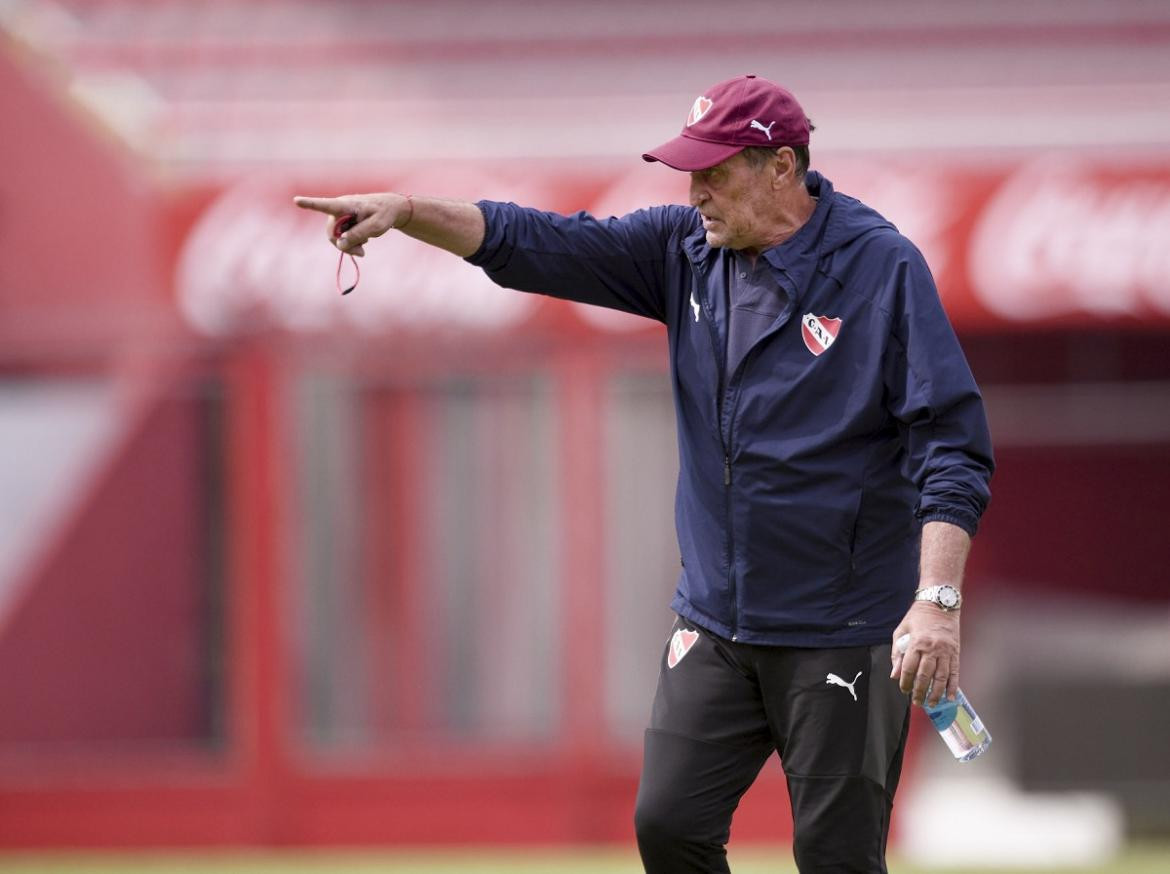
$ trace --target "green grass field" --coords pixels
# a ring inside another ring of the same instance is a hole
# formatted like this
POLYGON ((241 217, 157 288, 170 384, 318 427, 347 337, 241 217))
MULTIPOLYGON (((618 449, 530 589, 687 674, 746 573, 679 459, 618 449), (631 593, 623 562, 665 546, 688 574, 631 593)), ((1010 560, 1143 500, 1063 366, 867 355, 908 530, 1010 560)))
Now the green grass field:
MULTIPOLYGON (((205 874, 274 874, 281 872, 300 874, 461 874, 640 874, 641 868, 632 850, 589 850, 567 851, 525 850, 503 851, 495 849, 412 852, 347 852, 316 850, 275 852, 125 853, 26 853, 0 854, 0 872, 7 874, 205 874)), ((922 868, 899 864, 896 858, 890 859, 890 870, 899 874, 990 874, 994 871, 1041 872, 1052 874, 1166 874, 1170 871, 1170 846, 1133 847, 1108 865, 1054 869, 922 868)), ((787 846, 770 849, 746 849, 729 853, 734 873, 741 874, 796 874, 787 846)))

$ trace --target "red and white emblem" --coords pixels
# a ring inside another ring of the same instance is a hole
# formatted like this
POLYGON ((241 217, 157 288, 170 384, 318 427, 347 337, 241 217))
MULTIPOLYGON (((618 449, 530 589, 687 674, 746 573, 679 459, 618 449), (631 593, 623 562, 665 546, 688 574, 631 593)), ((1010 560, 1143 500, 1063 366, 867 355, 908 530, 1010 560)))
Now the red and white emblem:
POLYGON ((842 323, 842 319, 816 315, 809 313, 802 316, 801 329, 802 339, 810 352, 817 357, 823 354, 833 343, 837 337, 842 323))
POLYGON ((669 652, 667 660, 668 668, 674 668, 686 655, 694 645, 700 634, 694 630, 678 629, 673 634, 670 641, 669 652))
POLYGON ((700 96, 694 102, 687 119, 686 126, 690 127, 702 119, 712 107, 713 103, 708 97, 700 96))

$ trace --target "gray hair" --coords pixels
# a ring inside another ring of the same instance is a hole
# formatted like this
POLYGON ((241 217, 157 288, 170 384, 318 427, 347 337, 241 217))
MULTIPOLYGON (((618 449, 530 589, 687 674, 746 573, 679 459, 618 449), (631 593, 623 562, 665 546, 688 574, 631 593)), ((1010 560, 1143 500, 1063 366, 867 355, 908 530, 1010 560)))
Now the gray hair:
MULTIPOLYGON (((775 155, 778 148, 783 147, 783 144, 776 147, 750 146, 743 149, 742 153, 753 168, 758 170, 763 168, 775 155)), ((794 151, 796 167, 796 176, 799 180, 804 178, 808 170, 810 162, 809 146, 805 145, 787 145, 794 151)), ((809 124, 810 132, 816 129, 810 119, 809 124)))
MULTIPOLYGON (((769 163, 776 155, 777 148, 751 146, 743 149, 742 153, 752 167, 757 170, 761 169, 769 163)), ((794 151, 796 170, 796 176, 799 180, 804 178, 809 167, 810 158, 808 146, 787 146, 794 151)))

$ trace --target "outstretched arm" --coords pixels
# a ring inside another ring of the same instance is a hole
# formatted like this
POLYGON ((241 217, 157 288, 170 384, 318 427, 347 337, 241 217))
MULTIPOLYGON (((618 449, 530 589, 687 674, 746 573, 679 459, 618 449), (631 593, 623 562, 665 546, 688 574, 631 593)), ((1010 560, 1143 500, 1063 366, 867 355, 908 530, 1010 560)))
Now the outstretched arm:
POLYGON ((327 232, 330 242, 342 251, 355 255, 364 255, 364 243, 391 230, 395 230, 465 258, 477 251, 484 240, 485 224, 480 208, 469 202, 391 193, 378 193, 333 197, 295 197, 294 202, 299 207, 323 213, 329 217, 327 232), (351 214, 357 218, 356 224, 335 240, 332 235, 333 225, 337 218, 351 214))

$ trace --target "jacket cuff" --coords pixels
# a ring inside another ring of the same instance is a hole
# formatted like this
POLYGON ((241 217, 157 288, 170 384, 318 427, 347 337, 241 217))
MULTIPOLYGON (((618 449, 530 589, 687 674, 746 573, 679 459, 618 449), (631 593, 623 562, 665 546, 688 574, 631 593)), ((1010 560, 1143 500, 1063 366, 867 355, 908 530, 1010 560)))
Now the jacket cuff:
POLYGON ((490 201, 481 200, 474 204, 480 211, 483 217, 485 226, 484 236, 478 249, 470 255, 463 259, 472 265, 481 267, 485 266, 499 247, 503 239, 503 234, 499 227, 502 223, 494 220, 498 205, 490 201))
POLYGON ((927 510, 919 513, 918 518, 924 523, 931 521, 943 521, 954 525, 965 531, 969 537, 974 538, 977 531, 979 522, 978 518, 968 514, 942 510, 927 510))

